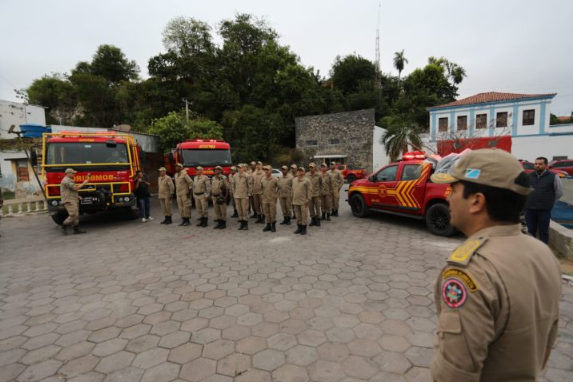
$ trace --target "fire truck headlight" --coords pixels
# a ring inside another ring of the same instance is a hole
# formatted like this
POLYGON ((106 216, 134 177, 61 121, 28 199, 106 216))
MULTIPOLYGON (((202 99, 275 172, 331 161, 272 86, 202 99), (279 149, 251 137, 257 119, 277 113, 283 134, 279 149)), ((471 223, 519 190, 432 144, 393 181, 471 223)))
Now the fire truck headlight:
POLYGON ((56 200, 54 200, 51 202, 52 206, 58 206, 58 201, 56 200))
POLYGON ((123 202, 123 198, 119 197, 118 200, 118 202, 123 202))
POLYGON ((124 197, 124 201, 127 202, 131 201, 130 200, 130 198, 128 197, 124 197))

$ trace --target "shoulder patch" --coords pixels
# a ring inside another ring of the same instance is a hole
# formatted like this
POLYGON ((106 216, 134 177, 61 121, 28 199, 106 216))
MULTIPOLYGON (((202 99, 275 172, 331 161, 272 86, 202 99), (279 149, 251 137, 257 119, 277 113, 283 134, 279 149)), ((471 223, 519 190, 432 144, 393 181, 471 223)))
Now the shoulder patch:
POLYGON ((474 292, 478 290, 478 287, 473 278, 464 271, 459 269, 453 269, 451 268, 444 271, 442 275, 442 279, 456 278, 462 281, 470 292, 474 292))
POLYGON ((448 258, 447 262, 452 264, 464 267, 468 265, 473 255, 487 240, 487 238, 479 238, 479 239, 467 241, 456 249, 448 258))
POLYGON ((468 295, 467 290, 465 286, 461 280, 454 278, 449 278, 443 283, 442 290, 442 299, 447 306, 453 309, 461 308, 465 303, 467 299, 468 295))

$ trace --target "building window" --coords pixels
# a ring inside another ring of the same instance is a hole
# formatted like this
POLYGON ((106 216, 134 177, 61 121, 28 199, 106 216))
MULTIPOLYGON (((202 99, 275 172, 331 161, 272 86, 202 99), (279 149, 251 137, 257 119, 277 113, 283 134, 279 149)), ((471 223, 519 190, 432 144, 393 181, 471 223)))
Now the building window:
POLYGON ((458 116, 457 119, 457 130, 467 130, 467 116, 458 116))
POLYGON ((337 138, 333 139, 330 139, 329 143, 332 145, 336 145, 340 144, 340 140, 337 138))
POLYGON ((16 168, 17 182, 25 182, 30 181, 29 173, 28 164, 27 160, 17 160, 16 162, 15 160, 16 168))
POLYGON ((448 119, 447 117, 445 118, 439 118, 439 130, 440 132, 444 132, 448 130, 448 119))
POLYGON ((487 128, 487 114, 479 114, 477 115, 476 116, 476 128, 479 129, 483 129, 487 128))
POLYGON ((522 125, 526 126, 527 125, 534 125, 535 119, 535 110, 533 109, 529 110, 524 110, 523 113, 523 118, 522 125))
POLYGON ((496 128, 505 127, 507 127, 508 112, 498 112, 496 116, 496 128))
POLYGON ((306 146, 311 147, 319 145, 317 144, 317 140, 307 140, 306 142, 306 146))
POLYGON ((358 137, 355 137, 351 138, 350 142, 354 144, 361 143, 363 142, 363 139, 358 137))

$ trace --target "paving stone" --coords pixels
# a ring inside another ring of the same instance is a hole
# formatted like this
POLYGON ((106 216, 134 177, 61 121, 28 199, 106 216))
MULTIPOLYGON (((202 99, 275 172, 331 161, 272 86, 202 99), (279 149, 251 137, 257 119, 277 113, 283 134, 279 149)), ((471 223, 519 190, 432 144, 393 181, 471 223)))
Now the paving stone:
POLYGON ((190 333, 182 331, 178 331, 166 335, 162 337, 159 343, 159 346, 171 349, 179 346, 188 342, 189 342, 191 335, 190 333))
POLYGON ((272 374, 273 381, 284 382, 305 382, 309 381, 309 377, 305 368, 297 365, 286 364, 275 370, 272 374))
POLYGON ((348 343, 356 337, 352 329, 346 328, 336 327, 326 331, 326 335, 329 340, 333 342, 337 342, 348 343))
POLYGON ((266 340, 260 337, 249 336, 238 341, 236 347, 237 352, 246 354, 251 355, 255 354, 262 350, 263 350, 267 347, 266 340))
POLYGON ((235 381, 240 382, 271 382, 271 375, 269 372, 258 369, 252 368, 247 371, 239 376, 235 377, 235 381))
POLYGON ((279 325, 274 323, 266 322, 262 322, 255 325, 251 327, 251 332, 253 335, 266 338, 274 335, 279 332, 279 325))
POLYGON ((209 323, 209 320, 204 318, 193 318, 184 322, 183 322, 180 329, 184 331, 187 331, 192 333, 208 327, 209 323))
POLYGON ((54 358, 60 351, 61 347, 54 345, 47 345, 47 346, 27 352, 19 361, 22 364, 26 365, 30 365, 34 364, 50 359, 54 358))
MULTIPOLYGON (((74 382, 103 382, 106 377, 107 376, 103 374, 98 372, 92 371, 87 373, 78 375, 73 378, 72 378, 67 381, 74 382)), ((110 380, 113 381, 118 381, 116 380, 110 380)))
POLYGON ((94 348, 95 344, 85 341, 78 343, 65 347, 59 352, 55 358, 62 361, 66 362, 83 356, 89 354, 92 350, 94 348))
POLYGON ((222 331, 221 337, 225 339, 236 341, 246 337, 250 335, 251 331, 249 327, 236 324, 223 330, 222 331))
POLYGON ((199 358, 183 365, 181 368, 179 376, 182 379, 188 381, 202 381, 212 375, 216 373, 216 361, 204 358, 199 358))
POLYGON ((95 370, 105 374, 109 374, 116 371, 129 367, 136 355, 125 351, 120 351, 109 356, 102 358, 98 365, 96 366, 95 370))
POLYGON ((173 362, 179 364, 185 364, 201 356, 203 350, 203 346, 198 344, 191 343, 187 343, 176 348, 171 350, 168 357, 168 361, 173 362))
POLYGON ((308 346, 302 345, 296 345, 290 349, 286 352, 287 358, 288 363, 300 366, 307 366, 311 364, 318 359, 318 353, 316 348, 308 346))
POLYGON ((395 352, 381 351, 373 359, 382 371, 392 373, 403 374, 413 366, 404 354, 395 352))
POLYGON ((26 369, 26 366, 21 364, 16 363, 5 366, 1 367, 0 368, 0 381, 6 381, 4 382, 13 381, 19 375, 21 374, 24 369, 26 369))
POLYGON ((380 346, 374 341, 365 339, 356 339, 348 343, 348 347, 351 353, 354 355, 366 357, 372 357, 378 354, 381 350, 380 346))
POLYGON ((145 382, 159 382, 174 381, 178 377, 181 367, 181 366, 173 363, 165 362, 160 364, 146 370, 141 380, 145 382))
POLYGON ((145 372, 141 369, 133 367, 128 367, 123 369, 119 370, 107 375, 104 381, 113 382, 136 382, 140 381, 144 373, 145 372))
POLYGON ((338 363, 330 361, 323 360, 319 360, 313 364, 308 367, 308 372, 309 376, 312 381, 323 382, 329 382, 340 381, 344 376, 343 370, 342 366, 338 363))
POLYGON ((237 322, 239 324, 245 326, 252 326, 262 322, 262 316, 261 314, 253 313, 248 313, 238 317, 237 322))
POLYGON ((232 341, 223 339, 219 339, 204 346, 202 356, 210 359, 218 360, 234 352, 235 343, 232 341))
POLYGON ((251 359, 248 355, 236 353, 234 353, 225 357, 218 361, 217 366, 217 373, 228 376, 233 377, 239 376, 247 371, 251 368, 251 359))
POLYGON ((154 348, 143 352, 138 354, 133 361, 132 366, 142 369, 147 369, 166 361, 169 353, 167 349, 158 348, 154 348))
POLYGON ((429 367, 431 362, 432 354, 432 349, 424 348, 415 346, 411 346, 405 353, 405 355, 408 359, 414 366, 423 367, 429 367))
POLYGON ((267 343, 269 348, 274 349, 281 351, 285 351, 289 349, 297 344, 297 340, 295 336, 288 334, 284 333, 280 333, 272 336, 267 339, 267 343))
POLYGON ((377 365, 366 357, 362 357, 351 355, 346 359, 341 362, 343 369, 345 374, 350 377, 361 378, 367 380, 374 376, 378 371, 377 365))
POLYGON ((142 322, 145 324, 154 325, 170 320, 173 314, 173 313, 166 311, 161 311, 146 316, 143 320, 142 322))
POLYGON ((55 343, 55 344, 60 346, 65 347, 85 341, 86 341, 91 334, 91 332, 87 330, 79 330, 74 332, 62 335, 55 343))
POLYGON ((62 362, 55 360, 47 360, 40 363, 29 366, 17 377, 17 381, 26 382, 35 381, 39 381, 51 376, 55 374, 62 365, 62 362))
POLYGON ((98 343, 108 341, 108 340, 116 338, 120 334, 121 330, 120 328, 114 327, 109 327, 102 329, 92 332, 88 339, 91 343, 92 342, 98 343))
POLYGON ((22 349, 13 349, 6 352, 0 353, 0 367, 8 365, 14 363, 18 362, 26 353, 26 351, 22 349))
POLYGON ((31 338, 22 345, 20 346, 24 349, 29 350, 39 349, 37 348, 43 347, 47 345, 54 344, 60 337, 60 335, 55 333, 49 333, 32 338, 31 338))
POLYGON ((148 334, 151 329, 151 326, 147 324, 137 324, 135 325, 127 328, 122 331, 120 335, 120 338, 124 338, 129 340, 137 338, 142 336, 148 334))
POLYGON ((221 331, 216 329, 206 328, 191 334, 191 341, 200 344, 207 344, 213 342, 221 337, 221 331))
MULTIPOLYGON (((161 338, 156 335, 147 334, 140 337, 130 340, 125 349, 130 352, 135 353, 141 353, 150 349, 155 348, 158 344, 161 338)), ((127 341, 126 339, 122 341, 127 341)))
POLYGON ((72 378, 78 375, 82 374, 87 373, 93 370, 100 360, 100 358, 89 355, 81 357, 68 362, 59 369, 58 374, 63 376, 67 378, 72 378))
POLYGON ((286 363, 285 354, 279 351, 270 349, 266 349, 258 353, 253 356, 253 367, 271 372, 286 363))

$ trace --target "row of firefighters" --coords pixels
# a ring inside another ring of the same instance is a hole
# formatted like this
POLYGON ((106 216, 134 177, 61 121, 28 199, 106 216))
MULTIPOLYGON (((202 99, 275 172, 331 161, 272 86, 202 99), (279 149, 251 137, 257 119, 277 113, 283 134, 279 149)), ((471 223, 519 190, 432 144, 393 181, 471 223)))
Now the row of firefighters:
POLYGON ((321 220, 330 221, 331 216, 338 216, 340 191, 344 183, 344 178, 333 162, 328 170, 326 163, 322 164, 319 171, 314 163, 309 163, 309 172, 303 167, 298 167, 293 164, 289 170, 287 166, 281 166, 281 177, 273 177, 271 166, 253 162, 250 167, 246 164, 240 164, 236 167, 232 167, 229 178, 222 174, 222 168, 218 165, 214 170, 215 174, 211 179, 203 173, 203 167, 197 167, 197 175, 192 179, 180 163, 176 167, 176 173, 173 179, 166 174, 166 169, 162 167, 158 179, 159 199, 164 216, 163 224, 172 224, 172 198, 176 198, 182 220, 180 226, 190 226, 191 208, 191 194, 195 202, 199 218, 197 226, 207 227, 208 218, 208 199, 212 199, 216 224, 215 229, 225 229, 227 220, 227 203, 232 202, 234 210, 233 218, 238 218, 240 225, 239 230, 247 230, 250 210, 254 212, 252 218, 256 218, 255 223, 266 224, 264 231, 276 232, 277 212, 277 201, 280 202, 283 218, 281 225, 291 225, 291 219, 296 219, 297 227, 295 234, 306 235, 308 226, 321 226, 321 220))

